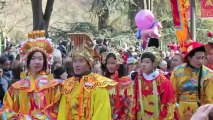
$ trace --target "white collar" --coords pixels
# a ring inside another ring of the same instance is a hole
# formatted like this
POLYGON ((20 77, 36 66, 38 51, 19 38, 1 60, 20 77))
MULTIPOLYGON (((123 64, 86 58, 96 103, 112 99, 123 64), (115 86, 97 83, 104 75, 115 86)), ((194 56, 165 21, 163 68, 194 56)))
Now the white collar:
POLYGON ((159 74, 160 73, 158 69, 155 70, 155 71, 150 74, 143 73, 143 77, 147 80, 150 81, 155 79, 159 74))

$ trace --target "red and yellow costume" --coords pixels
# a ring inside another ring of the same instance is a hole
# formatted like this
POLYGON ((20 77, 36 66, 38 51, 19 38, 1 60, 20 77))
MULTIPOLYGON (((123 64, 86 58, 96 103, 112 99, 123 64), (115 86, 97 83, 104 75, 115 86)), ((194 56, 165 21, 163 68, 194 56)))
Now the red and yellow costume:
MULTIPOLYGON (((93 73, 89 73, 88 75, 85 74, 81 77, 73 77, 69 78, 63 82, 62 87, 62 96, 60 102, 58 116, 57 120, 107 120, 111 120, 111 115, 110 102, 109 93, 108 89, 116 85, 118 83, 117 82, 97 74, 93 73)), ((72 41, 74 47, 72 51, 72 55, 73 57, 80 56, 85 58, 90 65, 90 67, 92 67, 94 59, 94 50, 90 48, 92 48, 92 41, 91 37, 87 34, 77 33, 73 33, 69 34, 69 36, 72 41)))
POLYGON ((135 93, 133 104, 134 102, 133 114, 135 115, 134 118, 136 120, 142 119, 147 120, 173 120, 174 118, 175 103, 174 92, 171 82, 163 75, 164 74, 158 71, 160 70, 155 70, 154 74, 153 75, 153 79, 147 79, 142 72, 141 70, 140 73, 136 79, 135 82, 134 95, 135 93))
POLYGON ((132 118, 132 110, 133 94, 133 84, 131 79, 127 76, 120 78, 119 78, 117 70, 111 77, 114 81, 118 82, 118 83, 115 87, 110 90, 110 100, 112 112, 112 119, 115 120, 126 120, 124 119, 131 120, 132 118))
POLYGON ((62 92, 62 96, 60 102, 59 110, 58 115, 58 120, 100 120, 98 119, 107 120, 111 120, 111 115, 110 104, 108 88, 111 86, 115 86, 117 84, 114 81, 97 74, 93 73, 88 74, 82 77, 83 78, 72 77, 64 81, 63 86, 62 92))
MULTIPOLYGON (((57 118, 57 108, 58 108, 56 104, 59 100, 60 98, 60 86, 58 82, 52 78, 47 76, 45 72, 41 72, 39 73, 37 78, 33 78, 30 73, 30 70, 27 76, 25 75, 27 74, 21 74, 21 80, 18 81, 11 85, 11 86, 8 91, 5 95, 3 102, 3 110, 2 119, 7 120, 5 119, 20 120, 33 119, 40 120, 49 119, 53 120, 57 118)), ((30 36, 30 40, 25 41, 22 45, 20 49, 21 56, 23 61, 26 61, 27 57, 31 52, 36 51, 42 52, 46 55, 47 59, 51 54, 53 50, 52 42, 44 37, 44 31, 36 31, 29 35, 30 36)))
POLYGON ((213 70, 213 64, 207 64, 207 66, 205 67, 207 67, 212 70, 213 70))
POLYGON ((60 88, 59 83, 55 80, 53 80, 49 81, 47 75, 44 74, 46 73, 41 73, 37 79, 36 80, 31 77, 33 76, 27 76, 27 79, 22 80, 18 81, 11 86, 6 94, 4 98, 3 105, 4 111, 3 115, 3 119, 14 119, 25 120, 28 118, 34 119, 43 120, 48 118, 53 120, 57 118, 57 108, 58 108, 56 103, 60 100, 60 88))
POLYGON ((153 61, 153 72, 149 74, 143 73, 143 71, 139 70, 136 75, 134 82, 134 94, 133 105, 132 114, 134 115, 133 120, 142 120, 140 119, 147 120, 174 120, 175 106, 175 101, 174 90, 171 83, 161 70, 155 68, 159 65, 163 58, 162 52, 158 49, 154 47, 150 47, 145 50, 145 52, 147 52, 152 53, 155 57, 155 61, 153 61))

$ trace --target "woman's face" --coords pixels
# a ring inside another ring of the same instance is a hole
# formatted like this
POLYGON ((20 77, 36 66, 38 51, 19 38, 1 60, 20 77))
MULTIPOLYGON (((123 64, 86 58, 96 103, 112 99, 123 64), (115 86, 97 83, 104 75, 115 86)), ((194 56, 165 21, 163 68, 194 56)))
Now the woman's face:
POLYGON ((115 72, 117 68, 116 59, 113 57, 109 57, 106 62, 107 62, 106 64, 107 66, 107 70, 108 68, 109 73, 114 73, 115 72))
POLYGON ((30 61, 29 68, 31 72, 39 73, 42 69, 43 68, 44 60, 43 56, 41 52, 35 52, 32 57, 30 61))

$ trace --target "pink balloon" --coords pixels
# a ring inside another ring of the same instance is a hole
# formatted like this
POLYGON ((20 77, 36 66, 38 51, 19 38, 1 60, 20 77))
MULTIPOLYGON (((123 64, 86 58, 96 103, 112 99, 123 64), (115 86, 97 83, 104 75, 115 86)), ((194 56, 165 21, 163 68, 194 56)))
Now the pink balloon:
POLYGON ((154 22, 154 16, 152 12, 148 10, 142 10, 138 12, 135 17, 135 22, 137 27, 142 30, 150 29, 152 26, 154 22))
POLYGON ((149 37, 150 38, 157 38, 161 37, 160 32, 159 34, 159 29, 163 27, 161 26, 160 22, 156 22, 158 23, 155 23, 151 29, 142 30, 140 33, 141 35, 142 40, 143 40, 147 41, 149 37))

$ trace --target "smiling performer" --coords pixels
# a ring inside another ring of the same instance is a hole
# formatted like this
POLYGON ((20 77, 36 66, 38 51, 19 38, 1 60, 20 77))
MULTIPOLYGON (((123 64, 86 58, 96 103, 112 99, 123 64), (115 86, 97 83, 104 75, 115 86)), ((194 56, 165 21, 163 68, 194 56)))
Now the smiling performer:
POLYGON ((111 111, 109 95, 108 88, 116 85, 117 83, 116 82, 112 80, 97 74, 91 72, 92 70, 95 55, 95 51, 91 48, 93 48, 92 39, 90 35, 81 33, 72 33, 67 35, 71 38, 71 41, 73 46, 72 53, 72 59, 75 76, 70 78, 69 78, 63 82, 62 93, 62 97, 60 101, 59 111, 58 116, 58 120, 111 120, 111 111))
POLYGON ((174 90, 170 81, 164 75, 160 70, 156 68, 160 63, 162 59, 161 51, 154 47, 150 47, 145 50, 141 57, 141 68, 136 77, 135 82, 134 92, 135 96, 134 95, 133 113, 135 116, 134 120, 142 120, 140 119, 147 120, 173 120, 174 118, 175 101, 174 94, 174 90))
POLYGON ((124 119, 130 120, 132 119, 132 115, 131 113, 132 109, 133 91, 133 85, 132 81, 129 77, 124 75, 125 68, 123 64, 123 60, 120 54, 112 50, 109 51, 111 52, 106 55, 105 63, 106 67, 105 76, 112 79, 118 83, 115 87, 111 89, 109 93, 110 95, 110 100, 112 112, 112 116, 113 120, 126 120, 124 119))
POLYGON ((184 60, 187 62, 175 68, 173 72, 170 80, 172 81, 173 87, 174 87, 178 105, 177 107, 180 118, 180 120, 184 119, 189 120, 193 114, 197 110, 198 106, 209 103, 213 103, 213 89, 212 91, 213 85, 213 72, 202 64, 202 62, 205 56, 205 49, 203 45, 197 42, 191 41, 189 41, 186 45, 187 51, 185 54, 184 60))
POLYGON ((57 118, 57 106, 53 107, 55 103, 59 101, 60 97, 60 86, 58 82, 51 77, 46 75, 46 70, 53 51, 53 44, 50 39, 44 37, 46 33, 43 31, 34 31, 29 34, 30 39, 22 43, 20 50, 21 57, 23 62, 26 62, 27 72, 22 72, 20 76, 21 80, 17 81, 16 83, 12 84, 5 96, 3 102, 3 107, 4 111, 2 115, 2 119, 6 120, 32 120, 30 119, 37 120, 44 120, 49 119, 53 120, 57 118))

